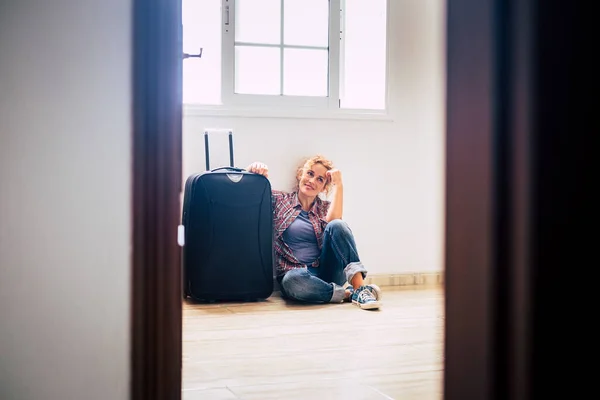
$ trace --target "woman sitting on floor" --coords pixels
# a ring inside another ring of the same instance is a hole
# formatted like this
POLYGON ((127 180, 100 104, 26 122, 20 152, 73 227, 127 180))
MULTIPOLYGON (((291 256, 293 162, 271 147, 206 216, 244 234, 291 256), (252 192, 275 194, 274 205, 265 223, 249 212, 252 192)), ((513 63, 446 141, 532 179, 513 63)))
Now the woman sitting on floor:
MULTIPOLYGON (((346 222, 342 221, 343 201, 343 188, 341 172, 333 167, 332 162, 318 155, 307 160, 297 172, 297 187, 290 193, 273 190, 275 245, 277 276, 284 296, 303 302, 320 303, 349 301, 363 309, 377 309, 381 307, 381 290, 376 284, 365 285, 364 280, 368 272, 359 258, 353 235, 346 222), (332 192, 332 201, 322 200, 318 194, 332 192), (344 289, 345 281, 351 285, 344 289)), ((268 167, 263 163, 255 162, 247 167, 248 171, 268 177, 268 167)))

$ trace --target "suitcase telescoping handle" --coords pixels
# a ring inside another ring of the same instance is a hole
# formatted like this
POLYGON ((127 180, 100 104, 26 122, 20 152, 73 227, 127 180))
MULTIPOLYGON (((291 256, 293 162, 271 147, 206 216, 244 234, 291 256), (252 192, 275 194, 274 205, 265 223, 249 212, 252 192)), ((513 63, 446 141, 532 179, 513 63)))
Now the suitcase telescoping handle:
MULTIPOLYGON (((231 131, 228 132, 229 145, 230 167, 221 167, 216 169, 228 168, 232 168, 238 170, 234 166, 233 143, 233 135, 231 131)), ((205 147, 206 167, 206 171, 210 171, 209 144, 209 138, 208 131, 205 131, 204 136, 205 147)))

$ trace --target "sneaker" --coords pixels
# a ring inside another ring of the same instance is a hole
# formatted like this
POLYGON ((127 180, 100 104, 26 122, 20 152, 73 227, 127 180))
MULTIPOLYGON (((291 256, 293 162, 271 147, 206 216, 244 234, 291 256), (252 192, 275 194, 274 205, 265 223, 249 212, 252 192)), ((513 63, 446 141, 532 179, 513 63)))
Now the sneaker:
MULTIPOLYGON (((369 284, 365 286, 365 287, 371 291, 376 300, 380 302, 380 306, 381 304, 382 296, 382 292, 379 286, 375 284, 369 284)), ((354 288, 352 286, 348 286, 344 289, 350 291, 350 296, 347 300, 349 303, 352 299, 352 296, 354 292, 354 288)))
POLYGON ((370 289, 365 286, 361 286, 361 287, 353 291, 351 298, 352 299, 352 303, 358 306, 363 309, 376 309, 380 308, 380 303, 375 297, 373 293, 370 289))
POLYGON ((368 288, 372 292, 375 298, 380 304, 381 306, 382 296, 382 292, 379 286, 375 284, 370 284, 366 285, 367 290, 368 288))

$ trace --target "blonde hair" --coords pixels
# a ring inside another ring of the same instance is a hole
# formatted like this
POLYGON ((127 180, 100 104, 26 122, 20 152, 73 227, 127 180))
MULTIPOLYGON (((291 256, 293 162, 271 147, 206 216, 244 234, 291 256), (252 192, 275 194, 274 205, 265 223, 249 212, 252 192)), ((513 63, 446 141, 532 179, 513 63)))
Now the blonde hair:
MULTIPOLYGON (((301 177, 304 172, 311 169, 315 164, 321 164, 328 171, 334 168, 333 163, 322 155, 316 155, 306 159, 300 165, 297 170, 296 175, 296 189, 298 189, 298 185, 301 177)), ((331 189, 331 185, 329 180, 326 180, 323 190, 327 195, 331 189)))

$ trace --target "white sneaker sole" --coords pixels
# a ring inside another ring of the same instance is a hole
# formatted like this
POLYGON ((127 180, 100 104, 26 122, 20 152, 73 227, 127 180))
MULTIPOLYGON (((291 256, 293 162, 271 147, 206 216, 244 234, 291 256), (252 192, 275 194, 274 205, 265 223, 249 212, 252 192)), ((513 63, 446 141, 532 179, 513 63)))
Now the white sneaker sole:
POLYGON ((367 303, 360 304, 358 301, 354 301, 353 299, 352 303, 362 309, 368 310, 373 309, 377 309, 381 308, 382 304, 380 301, 376 301, 367 303))

